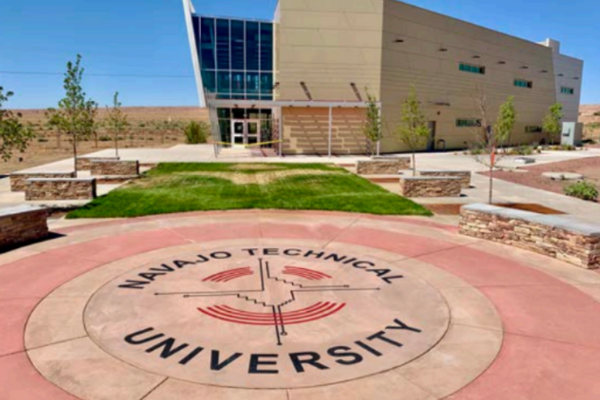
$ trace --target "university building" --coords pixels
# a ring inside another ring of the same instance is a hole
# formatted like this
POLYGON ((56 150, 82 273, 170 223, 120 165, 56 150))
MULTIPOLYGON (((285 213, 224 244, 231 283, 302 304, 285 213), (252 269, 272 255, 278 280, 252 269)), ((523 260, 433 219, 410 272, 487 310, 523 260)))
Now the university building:
POLYGON ((400 118, 401 103, 408 95, 411 85, 415 87, 430 123, 431 136, 426 150, 463 149, 480 139, 481 115, 475 99, 483 95, 487 98, 489 121, 495 120, 498 108, 510 95, 514 96, 519 120, 511 138, 513 144, 544 142, 546 135, 541 132, 542 120, 550 105, 558 101, 564 105, 564 122, 577 122, 582 83, 583 61, 562 54, 559 41, 551 40, 535 43, 393 0, 280 0, 272 21, 247 20, 206 16, 188 0, 183 0, 200 105, 208 108, 215 141, 227 146, 264 145, 284 154, 303 154, 336 155, 365 153, 366 141, 362 132, 369 95, 377 99, 383 123, 382 153, 407 150, 393 135, 400 118))

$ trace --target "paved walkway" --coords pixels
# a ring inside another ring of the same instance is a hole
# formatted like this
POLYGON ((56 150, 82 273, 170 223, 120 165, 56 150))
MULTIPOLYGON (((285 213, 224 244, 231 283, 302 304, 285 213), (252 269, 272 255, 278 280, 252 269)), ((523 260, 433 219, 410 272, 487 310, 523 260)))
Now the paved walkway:
POLYGON ((463 400, 588 400, 600 398, 600 382, 596 377, 600 364, 600 275, 539 255, 458 235, 455 228, 424 218, 398 218, 315 212, 242 211, 182 214, 103 222, 55 229, 61 237, 0 255, 0 337, 0 385, 3 400, 51 399, 55 400, 302 399, 463 400))

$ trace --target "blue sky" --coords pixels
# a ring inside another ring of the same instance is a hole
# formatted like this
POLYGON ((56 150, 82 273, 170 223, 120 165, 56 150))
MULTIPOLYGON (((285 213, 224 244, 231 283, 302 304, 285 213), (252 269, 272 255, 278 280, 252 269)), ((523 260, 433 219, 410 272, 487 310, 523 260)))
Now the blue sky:
MULTIPOLYGON (((119 90, 124 106, 191 106, 198 105, 182 9, 181 0, 26 0, 0 0, 0 86, 15 91, 16 95, 9 104, 11 108, 44 108, 55 105, 62 94, 62 75, 66 62, 81 52, 86 69, 85 88, 88 94, 102 105, 110 103, 114 92, 119 90), (6 74, 7 71, 23 74, 6 74)), ((563 53, 585 60, 583 104, 600 104, 600 54, 598 40, 600 28, 600 8, 595 0, 502 0, 408 0, 409 3, 530 40, 540 41, 550 36, 561 41, 563 53)), ((271 19, 276 0, 195 0, 197 11, 203 14, 271 19)))

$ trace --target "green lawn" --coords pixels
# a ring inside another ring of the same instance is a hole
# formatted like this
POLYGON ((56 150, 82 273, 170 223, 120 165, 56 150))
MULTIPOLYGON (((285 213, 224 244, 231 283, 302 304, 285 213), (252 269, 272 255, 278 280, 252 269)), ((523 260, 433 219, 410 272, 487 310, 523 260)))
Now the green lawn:
POLYGON ((91 202, 86 206, 68 214, 68 218, 101 218, 130 217, 192 211, 252 209, 324 210, 367 213, 383 215, 431 215, 430 211, 415 203, 390 192, 340 168, 323 164, 251 164, 199 163, 164 163, 145 174, 142 178, 91 202))

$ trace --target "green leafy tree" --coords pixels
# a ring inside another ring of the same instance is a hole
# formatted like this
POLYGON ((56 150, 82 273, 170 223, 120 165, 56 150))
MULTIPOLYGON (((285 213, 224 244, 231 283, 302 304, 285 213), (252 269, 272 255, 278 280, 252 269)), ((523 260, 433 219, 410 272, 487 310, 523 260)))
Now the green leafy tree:
POLYGON ((22 115, 19 113, 15 113, 9 110, 4 109, 5 103, 14 95, 12 91, 5 92, 3 87, 0 86, 0 155, 5 162, 11 159, 15 151, 24 152, 28 146, 31 140, 36 136, 32 127, 21 122, 22 115))
POLYGON ((411 85, 409 95, 403 103, 402 108, 401 121, 396 130, 396 135, 398 139, 405 144, 412 154, 412 161, 413 175, 416 175, 416 151, 426 146, 431 134, 427 118, 422 109, 415 87, 411 85))
POLYGON ((116 157, 119 157, 119 140, 120 136, 126 132, 129 126, 129 123, 127 119, 127 115, 121 109, 122 105, 119 101, 118 97, 120 93, 116 92, 113 98, 113 104, 112 108, 107 108, 108 114, 105 123, 107 129, 113 136, 116 157))
POLYGON ((548 136, 549 143, 554 143, 561 133, 562 129, 561 121, 563 117, 563 106, 559 103, 554 103, 549 109, 543 121, 543 130, 548 136))
POLYGON ((75 171, 77 171, 77 148, 78 142, 87 138, 93 133, 95 121, 95 110, 97 110, 97 105, 93 100, 87 99, 87 96, 82 87, 82 82, 84 70, 81 66, 81 56, 77 54, 77 58, 74 63, 70 61, 67 64, 67 71, 64 78, 63 85, 65 92, 65 97, 59 103, 57 109, 49 108, 46 114, 49 125, 70 138, 72 145, 74 160, 75 171))
POLYGON ((367 112, 366 121, 363 127, 363 133, 367 142, 367 155, 372 156, 376 153, 377 143, 381 140, 382 134, 382 125, 379 106, 375 97, 370 94, 366 88, 368 100, 367 103, 367 112))
POLYGON ((514 104, 514 96, 509 96, 505 103, 500 106, 498 117, 493 129, 495 133, 495 136, 500 145, 509 144, 510 146, 512 133, 517 120, 517 115, 514 104))

